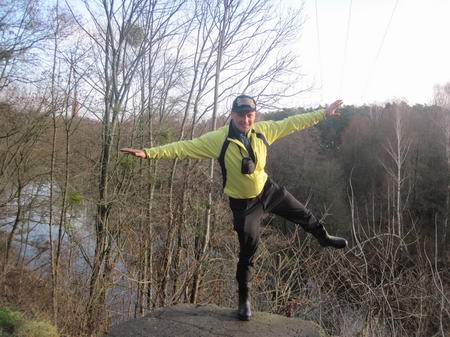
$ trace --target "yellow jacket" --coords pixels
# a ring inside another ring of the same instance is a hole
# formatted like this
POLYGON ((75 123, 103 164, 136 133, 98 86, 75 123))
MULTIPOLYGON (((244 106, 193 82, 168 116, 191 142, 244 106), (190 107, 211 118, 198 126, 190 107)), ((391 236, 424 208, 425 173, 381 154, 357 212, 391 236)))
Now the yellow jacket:
MULTIPOLYGON (((257 137, 255 133, 262 133, 269 144, 292 133, 315 125, 325 118, 325 111, 321 109, 313 112, 295 115, 284 119, 280 121, 263 121, 255 123, 253 129, 255 132, 250 131, 247 135, 256 158, 256 168, 253 174, 242 174, 241 170, 242 153, 249 156, 248 152, 244 145, 239 140, 232 138, 228 138, 230 144, 225 154, 225 165, 227 172, 226 184, 224 187, 224 193, 233 198, 240 199, 244 199, 256 197, 261 193, 268 177, 265 171, 266 159, 268 150, 263 140, 257 137), (240 152, 238 147, 240 147, 242 152, 240 152), (232 146, 233 143, 238 146, 232 146)), ((144 149, 148 158, 153 159, 171 159, 180 158, 205 159, 209 158, 218 159, 224 142, 229 132, 229 124, 219 129, 207 133, 195 139, 175 142, 161 146, 144 149)))

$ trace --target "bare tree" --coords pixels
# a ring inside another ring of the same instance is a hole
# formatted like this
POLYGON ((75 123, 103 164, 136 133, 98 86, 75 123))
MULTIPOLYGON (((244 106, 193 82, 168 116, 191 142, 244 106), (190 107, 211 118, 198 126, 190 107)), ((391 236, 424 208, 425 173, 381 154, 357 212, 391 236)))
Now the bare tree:
POLYGON ((39 2, 35 0, 8 0, 0 2, 0 91, 9 85, 14 82, 27 82, 33 80, 27 72, 28 67, 36 61, 36 55, 31 55, 31 51, 35 49, 51 36, 51 31, 39 5, 39 2))
MULTIPOLYGON (((36 175, 42 174, 41 167, 35 167, 35 170, 29 169, 36 165, 33 154, 43 134, 47 128, 46 121, 47 114, 43 112, 46 100, 44 99, 39 102, 37 106, 30 105, 21 112, 17 111, 9 104, 2 105, 2 125, 5 125, 5 132, 0 135, 0 195, 3 197, 0 204, 2 206, 7 205, 15 200, 17 205, 15 219, 7 238, 3 271, 7 270, 9 260, 14 237, 23 219, 22 218, 28 206, 23 204, 24 189, 32 182, 36 175), (11 179, 11 177, 17 177, 17 179, 11 179)), ((19 106, 17 101, 15 105, 19 106)))
MULTIPOLYGON (((221 14, 221 18, 219 20, 219 35, 216 60, 216 65, 213 103, 214 101, 211 125, 211 130, 215 130, 217 123, 217 115, 219 95, 220 76, 221 72, 222 60, 224 49, 224 40, 227 27, 229 11, 232 9, 231 4, 232 1, 224 0, 223 3, 223 10, 221 14)), ((211 222, 211 215, 213 199, 213 191, 214 167, 214 160, 210 160, 209 167, 209 189, 207 205, 205 210, 204 231, 202 234, 203 238, 201 244, 197 249, 197 260, 201 261, 206 253, 209 242, 211 222)), ((195 304, 197 300, 198 288, 200 283, 201 273, 201 268, 199 267, 194 276, 190 302, 195 304)))
MULTIPOLYGON (((120 236, 120 231, 112 226, 109 220, 109 216, 114 204, 114 191, 121 187, 110 186, 112 170, 112 164, 111 159, 114 154, 114 148, 118 143, 117 133, 119 121, 125 110, 136 73, 140 68, 141 60, 149 50, 150 42, 156 42, 148 38, 151 28, 151 21, 153 13, 149 10, 147 1, 139 0, 115 2, 111 0, 103 2, 100 7, 91 7, 87 2, 85 3, 96 32, 85 31, 90 38, 100 58, 96 60, 98 66, 102 66, 102 72, 100 77, 102 86, 98 86, 95 79, 87 80, 103 98, 104 106, 101 116, 102 124, 102 139, 100 163, 98 208, 96 223, 96 243, 95 256, 90 283, 90 294, 87 308, 88 316, 87 320, 88 330, 94 331, 100 311, 105 302, 107 288, 110 283, 113 253, 112 248, 113 242, 120 236)), ((168 7, 169 15, 164 17, 164 21, 169 21, 181 6, 181 2, 168 7)), ((155 31, 151 32, 156 36, 155 31)))
POLYGON ((386 150, 389 157, 393 162, 393 167, 382 163, 383 166, 389 175, 393 180, 393 190, 392 199, 395 211, 395 223, 397 228, 392 233, 396 233, 399 237, 403 237, 404 233, 402 215, 404 211, 405 205, 403 201, 402 188, 406 179, 405 168, 405 162, 407 158, 410 147, 410 142, 406 135, 404 116, 405 112, 402 104, 394 104, 393 108, 394 126, 394 142, 389 141, 386 150))
MULTIPOLYGON (((53 209, 55 202, 54 192, 55 180, 55 164, 57 153, 56 147, 57 137, 57 119, 59 107, 57 106, 58 98, 58 94, 56 89, 57 63, 57 54, 59 39, 59 0, 56 1, 55 16, 56 25, 53 34, 54 43, 53 52, 53 60, 50 91, 51 99, 49 108, 52 119, 52 139, 51 143, 52 148, 50 157, 49 186, 49 218, 48 222, 49 230, 50 260, 52 280, 52 293, 53 315, 53 320, 56 325, 57 319, 58 306, 57 297, 57 290, 58 286, 57 282, 58 266, 54 256, 55 251, 52 233, 53 227, 53 209)), ((60 239, 59 237, 56 251, 59 251, 60 247, 60 239)), ((62 233, 61 222, 59 225, 59 233, 62 233)))
POLYGON ((102 116, 102 147, 100 163, 98 212, 96 222, 96 243, 95 256, 90 284, 90 294, 87 308, 88 312, 87 322, 89 331, 94 331, 100 310, 105 302, 106 290, 111 270, 111 253, 114 231, 109 224, 109 213, 112 206, 112 200, 109 189, 109 181, 111 165, 110 159, 115 141, 115 134, 119 117, 123 112, 124 103, 131 86, 133 78, 146 49, 146 44, 138 33, 142 30, 138 25, 138 19, 143 12, 145 3, 141 1, 137 1, 115 3, 114 1, 106 1, 102 3, 103 16, 99 18, 86 2, 86 8, 90 11, 91 17, 97 29, 97 36, 88 33, 103 59, 99 60, 103 67, 102 88, 95 87, 103 97, 104 105, 102 116), (100 19, 105 20, 100 23, 100 19))
POLYGON ((444 215, 444 227, 442 231, 442 241, 444 249, 448 249, 448 244, 447 239, 450 235, 450 228, 449 224, 450 218, 450 83, 443 86, 439 86, 435 87, 434 104, 442 108, 443 110, 442 121, 437 121, 438 127, 443 131, 444 137, 444 141, 445 155, 447 167, 447 187, 446 192, 445 203, 446 211, 444 215))

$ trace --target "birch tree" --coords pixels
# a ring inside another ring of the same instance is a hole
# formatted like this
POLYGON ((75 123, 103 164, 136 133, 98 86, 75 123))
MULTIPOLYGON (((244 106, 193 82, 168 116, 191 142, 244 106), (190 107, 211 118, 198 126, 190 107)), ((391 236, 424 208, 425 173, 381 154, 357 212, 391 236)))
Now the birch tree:
POLYGON ((395 210, 393 226, 397 226, 392 228, 392 232, 403 238, 404 232, 402 215, 404 211, 405 205, 403 201, 402 188, 404 185, 406 179, 405 166, 406 168, 405 162, 407 158, 410 147, 410 141, 406 135, 404 118, 405 112, 402 104, 394 104, 392 113, 393 115, 393 141, 389 141, 385 149, 389 159, 393 162, 392 166, 382 163, 388 174, 392 180, 393 191, 392 195, 393 209, 395 210))
MULTIPOLYGON (((148 47, 146 41, 140 34, 145 32, 147 26, 141 27, 137 24, 145 11, 145 1, 137 0, 116 2, 111 0, 103 1, 101 5, 92 7, 86 2, 86 8, 90 15, 91 22, 97 31, 85 31, 99 57, 95 61, 101 69, 100 86, 95 78, 89 78, 88 83, 93 87, 103 100, 103 108, 100 113, 102 125, 101 155, 99 161, 99 179, 98 184, 99 192, 96 223, 96 243, 95 254, 89 288, 90 292, 87 308, 87 327, 90 332, 94 331, 98 326, 97 320, 105 303, 106 292, 111 274, 112 245, 116 232, 109 222, 109 215, 114 201, 110 184, 111 164, 116 136, 118 121, 124 110, 124 106, 140 61, 148 47)), ((80 28, 85 28, 80 22, 80 28)))
MULTIPOLYGON (((90 293, 87 308, 87 329, 92 332, 96 329, 98 319, 106 300, 106 292, 111 280, 112 263, 114 254, 112 244, 120 237, 120 229, 114 227, 110 220, 110 215, 114 205, 114 194, 121 190, 125 185, 111 186, 114 163, 113 159, 117 154, 119 122, 125 111, 131 91, 135 83, 136 73, 140 68, 142 58, 147 54, 151 43, 155 43, 155 39, 148 38, 151 29, 154 38, 158 36, 155 32, 155 27, 151 26, 153 13, 148 1, 141 0, 123 1, 116 2, 112 0, 104 1, 98 6, 92 6, 85 1, 86 8, 90 15, 91 23, 95 30, 85 29, 83 23, 79 25, 90 39, 97 57, 94 62, 99 72, 100 83, 96 78, 89 78, 85 81, 91 85, 103 101, 103 107, 98 115, 102 122, 101 155, 99 161, 99 176, 98 184, 99 192, 96 223, 96 246, 90 285, 90 293)), ((163 16, 159 28, 164 26, 178 11, 183 2, 172 4, 166 2, 168 15, 163 16)))

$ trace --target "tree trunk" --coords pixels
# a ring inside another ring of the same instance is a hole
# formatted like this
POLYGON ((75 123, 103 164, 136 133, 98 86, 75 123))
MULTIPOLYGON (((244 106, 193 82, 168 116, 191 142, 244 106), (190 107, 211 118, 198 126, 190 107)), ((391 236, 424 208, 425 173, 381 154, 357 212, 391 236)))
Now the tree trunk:
POLYGON ((450 222, 450 110, 447 109, 444 111, 445 115, 445 142, 447 166, 447 178, 446 201, 446 214, 444 222, 444 226, 442 236, 443 249, 444 255, 450 247, 446 238, 450 236, 449 230, 450 232, 449 220, 450 222))
POLYGON ((53 218, 54 190, 54 176, 56 156, 56 138, 57 134, 56 107, 56 100, 55 83, 58 42, 59 19, 58 10, 59 1, 57 0, 56 3, 56 25, 54 33, 54 42, 53 59, 51 85, 51 103, 50 107, 52 115, 53 128, 52 139, 52 148, 50 166, 50 185, 49 208, 49 233, 50 255, 50 260, 52 280, 52 294, 53 320, 55 325, 57 322, 57 300, 56 296, 57 288, 57 275, 52 234, 53 218))
POLYGON ((396 159, 395 157, 397 171, 396 172, 396 211, 397 229, 397 233, 401 238, 403 233, 402 222, 402 208, 403 206, 401 200, 402 175, 402 168, 403 164, 402 151, 403 150, 402 145, 402 122, 400 112, 397 106, 395 113, 396 119, 395 117, 396 127, 396 159))
MULTIPOLYGON (((54 319, 55 325, 57 322, 58 307, 57 296, 57 288, 59 271, 59 267, 60 257, 62 246, 63 230, 65 226, 67 211, 66 209, 67 205, 67 193, 69 185, 69 164, 70 142, 70 133, 71 131, 69 118, 68 116, 70 89, 67 90, 65 101, 65 117, 64 121, 65 127, 65 153, 64 182, 62 194, 61 208, 60 213, 58 231, 58 235, 55 255, 54 268, 54 275, 55 285, 56 285, 53 289, 52 296, 54 299, 54 319)), ((69 89, 71 85, 72 67, 71 69, 68 84, 69 89)))
POLYGON ((22 205, 21 201, 22 191, 23 188, 20 176, 20 167, 17 171, 18 182, 17 195, 17 207, 16 216, 11 230, 8 236, 7 240, 5 256, 3 268, 2 272, 5 273, 6 272, 9 261, 9 257, 13 239, 17 228, 21 220, 22 214, 22 205))
MULTIPOLYGON (((202 260, 206 253, 209 242, 210 234, 212 201, 213 203, 212 190, 214 174, 214 160, 211 158, 209 168, 209 186, 208 201, 205 212, 204 221, 204 228, 200 250, 198 256, 197 263, 199 264, 196 270, 194 277, 190 301, 192 303, 196 303, 197 301, 199 286, 201 279, 202 270, 201 266, 202 260)), ((217 121, 217 112, 220 78, 220 73, 222 61, 223 49, 229 5, 228 0, 223 0, 223 6, 224 10, 221 22, 219 41, 218 45, 216 63, 215 83, 214 90, 214 103, 211 130, 215 130, 217 121)))

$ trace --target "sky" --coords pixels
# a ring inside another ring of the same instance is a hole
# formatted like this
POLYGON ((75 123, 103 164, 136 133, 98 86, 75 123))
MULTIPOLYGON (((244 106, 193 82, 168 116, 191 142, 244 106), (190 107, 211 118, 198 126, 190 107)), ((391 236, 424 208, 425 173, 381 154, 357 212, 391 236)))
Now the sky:
MULTIPOLYGON (((358 105, 375 103, 380 104, 395 100, 404 100, 410 104, 431 104, 433 95, 433 87, 450 82, 450 44, 447 36, 450 31, 450 0, 305 0, 303 4, 303 18, 304 22, 300 37, 294 47, 299 56, 304 81, 301 85, 313 85, 313 90, 297 96, 289 102, 289 106, 313 106, 331 102, 341 97, 345 103, 358 105)), ((299 0, 282 0, 282 5, 297 7, 303 3, 299 0)))
POLYGON ((301 20, 303 23, 299 38, 291 47, 293 52, 299 56, 299 62, 303 76, 301 82, 296 85, 293 91, 297 91, 308 87, 312 89, 288 99, 282 99, 282 106, 289 107, 301 106, 307 108, 330 103, 339 98, 344 100, 344 104, 380 104, 396 100, 403 100, 410 104, 432 104, 434 85, 443 85, 450 81, 450 45, 447 35, 450 31, 450 0, 273 0, 279 8, 303 7, 301 20))

